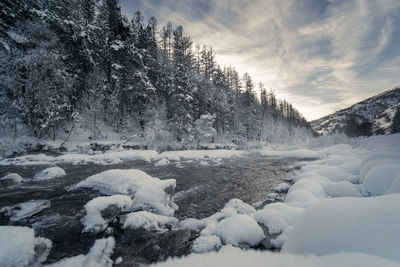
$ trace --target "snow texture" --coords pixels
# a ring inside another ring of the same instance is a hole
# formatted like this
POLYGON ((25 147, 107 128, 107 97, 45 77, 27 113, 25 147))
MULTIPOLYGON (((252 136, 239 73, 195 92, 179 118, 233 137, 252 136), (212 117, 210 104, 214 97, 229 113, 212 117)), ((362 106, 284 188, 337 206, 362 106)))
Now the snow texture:
POLYGON ((51 248, 51 241, 47 239, 43 238, 35 237, 33 229, 27 227, 11 226, 0 226, 0 266, 27 266, 36 262, 41 262, 45 261, 49 252, 51 248), (46 246, 45 252, 41 255, 35 255, 35 245, 40 245, 42 244, 46 246))
POLYGON ((113 262, 110 258, 113 252, 115 245, 115 241, 113 237, 109 237, 107 238, 97 239, 87 255, 80 255, 73 257, 63 259, 53 264, 48 265, 54 267, 93 267, 97 266, 102 267, 112 267, 113 262))
POLYGON ((102 216, 101 211, 112 205, 116 206, 123 211, 129 210, 132 205, 132 200, 129 196, 123 195, 114 195, 112 196, 98 197, 93 199, 87 203, 84 207, 86 212, 86 215, 84 219, 84 231, 91 232, 89 231, 98 232, 103 231, 107 226, 107 222, 102 216))
POLYGON ((171 217, 160 215, 155 214, 145 211, 139 211, 137 212, 133 212, 126 215, 122 228, 125 229, 137 229, 142 228, 148 231, 153 230, 160 230, 165 229, 168 224, 172 226, 178 224, 178 219, 171 217))
POLYGON ((178 258, 171 258, 164 262, 159 263, 153 266, 162 267, 184 267, 189 266, 194 267, 213 266, 217 267, 222 266, 238 267, 249 266, 268 266, 291 267, 295 266, 314 267, 318 267, 322 266, 327 267, 333 267, 342 266, 351 267, 355 266, 372 267, 381 266, 392 267, 399 266, 398 262, 373 255, 349 253, 341 253, 321 256, 311 255, 293 255, 285 253, 281 253, 265 252, 249 250, 244 251, 237 248, 227 248, 223 247, 220 252, 214 252, 206 254, 192 254, 186 257, 178 258))
POLYGON ((245 243, 254 246, 261 242, 265 237, 264 233, 262 229, 256 222, 253 218, 247 215, 239 214, 228 218, 224 219, 216 225, 215 231, 215 235, 219 236, 224 244, 231 244, 236 246, 241 243, 245 243))
POLYGON ((192 251, 195 253, 205 253, 215 251, 219 249, 222 245, 221 240, 218 236, 214 235, 210 235, 208 236, 201 236, 194 241, 192 247, 192 251))
POLYGON ((343 252, 362 253, 375 255, 398 261, 400 261, 399 247, 400 237, 400 194, 394 194, 379 197, 361 198, 337 198, 320 201, 309 207, 299 219, 292 229, 282 250, 284 252, 299 254, 312 254, 323 255, 343 252))
POLYGON ((83 187, 91 188, 99 191, 104 194, 110 195, 115 194, 123 194, 133 197, 133 208, 147 210, 161 215, 172 216, 178 207, 172 200, 171 195, 176 187, 176 183, 175 179, 170 179, 162 180, 152 177, 140 170, 133 169, 127 170, 111 169, 89 177, 83 181, 72 187, 72 189, 83 187))
POLYGON ((11 206, 7 206, 1 209, 0 212, 10 217, 10 220, 14 221, 18 221, 36 214, 42 211, 42 210, 50 207, 50 201, 48 200, 29 200, 31 201, 21 203, 11 206))
POLYGON ((8 174, 0 178, 0 180, 11 180, 15 183, 19 183, 23 181, 23 179, 19 174, 15 173, 11 173, 9 174, 8 174))
POLYGON ((36 174, 35 175, 33 178, 35 180, 47 180, 56 178, 61 177, 66 175, 65 171, 62 168, 58 167, 51 167, 46 169, 45 169, 36 174))

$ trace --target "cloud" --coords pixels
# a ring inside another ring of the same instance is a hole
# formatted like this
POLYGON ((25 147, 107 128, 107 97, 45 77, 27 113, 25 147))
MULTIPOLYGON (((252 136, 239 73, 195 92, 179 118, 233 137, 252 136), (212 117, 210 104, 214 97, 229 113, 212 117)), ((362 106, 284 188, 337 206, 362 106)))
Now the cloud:
POLYGON ((400 1, 396 0, 306 0, 302 1, 290 0, 251 1, 239 0, 189 0, 185 1, 163 0, 120 0, 124 11, 129 17, 137 10, 141 10, 147 17, 155 16, 162 25, 170 21, 175 25, 181 24, 195 43, 212 46, 216 52, 218 64, 228 66, 233 64, 241 73, 249 72, 256 82, 262 81, 267 88, 273 88, 278 95, 290 101, 309 119, 314 119, 349 105, 399 84, 400 58, 400 1))

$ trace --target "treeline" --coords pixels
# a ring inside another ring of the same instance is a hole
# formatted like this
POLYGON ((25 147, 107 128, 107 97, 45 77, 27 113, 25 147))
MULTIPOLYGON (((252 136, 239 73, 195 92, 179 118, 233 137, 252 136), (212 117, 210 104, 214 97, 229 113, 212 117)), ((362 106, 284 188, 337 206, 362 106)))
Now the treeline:
POLYGON ((154 17, 145 20, 140 12, 136 12, 132 21, 123 16, 117 0, 3 0, 0 4, 2 15, 0 19, 0 42, 1 78, 0 116, 17 133, 18 125, 26 125, 35 137, 57 139, 79 128, 89 129, 94 139, 102 138, 104 125, 110 126, 124 138, 135 136, 149 142, 214 142, 228 138, 238 142, 243 140, 260 141, 279 141, 297 135, 306 135, 312 132, 309 124, 293 106, 284 100, 278 100, 273 91, 267 92, 263 84, 255 84, 249 74, 239 75, 234 67, 220 67, 215 60, 215 54, 211 47, 194 46, 191 39, 180 26, 174 28, 171 23, 160 27, 154 17), (258 89, 262 93, 260 98, 254 93, 258 89))

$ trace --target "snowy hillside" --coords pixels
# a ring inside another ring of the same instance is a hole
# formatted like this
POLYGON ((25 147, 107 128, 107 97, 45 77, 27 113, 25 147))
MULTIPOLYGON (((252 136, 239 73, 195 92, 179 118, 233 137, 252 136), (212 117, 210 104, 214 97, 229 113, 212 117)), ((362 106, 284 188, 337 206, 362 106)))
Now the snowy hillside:
POLYGON ((311 122, 311 124, 315 131, 324 134, 341 133, 345 133, 350 136, 355 136, 377 134, 386 134, 391 133, 389 129, 392 123, 393 118, 396 111, 396 107, 400 100, 400 87, 396 87, 392 89, 355 104, 348 108, 339 111, 311 122))

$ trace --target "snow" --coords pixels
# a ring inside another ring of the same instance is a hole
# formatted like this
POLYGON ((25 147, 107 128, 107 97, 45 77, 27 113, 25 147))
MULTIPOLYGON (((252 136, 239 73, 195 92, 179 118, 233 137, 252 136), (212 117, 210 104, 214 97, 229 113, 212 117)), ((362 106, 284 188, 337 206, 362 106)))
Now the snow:
POLYGON ((314 267, 335 267, 339 266, 350 267, 356 266, 371 267, 381 266, 392 267, 399 266, 399 263, 394 261, 373 255, 349 253, 341 253, 321 256, 311 255, 293 255, 285 253, 279 253, 245 250, 241 250, 237 248, 227 248, 223 247, 219 252, 214 252, 206 254, 192 254, 188 256, 180 258, 170 258, 166 261, 153 265, 159 267, 184 267, 189 266, 194 267, 213 266, 217 267, 222 266, 238 267, 249 266, 268 266, 291 267, 295 266, 314 267))
POLYGON ((141 160, 150 162, 153 158, 157 157, 158 153, 153 150, 125 150, 121 151, 109 151, 109 152, 92 155, 85 154, 71 153, 66 154, 55 157, 42 154, 31 155, 23 156, 12 158, 4 159, 0 161, 0 165, 20 165, 22 166, 39 165, 70 164, 78 165, 91 163, 101 165, 117 164, 126 161, 141 160))
POLYGON ((19 183, 23 181, 23 179, 19 174, 15 173, 11 173, 6 175, 1 178, 0 179, 1 180, 11 180, 15 183, 19 183))
POLYGON ((0 266, 26 266, 38 261, 38 262, 42 262, 46 260, 48 254, 51 247, 51 241, 47 239, 35 237, 33 229, 27 227, 13 226, 0 226, 0 266), (35 246, 40 244, 46 245, 46 249, 42 255, 35 255, 35 246))
POLYGON ((400 254, 398 253, 400 238, 400 195, 397 194, 366 198, 337 198, 320 201, 309 207, 294 226, 288 237, 286 242, 282 248, 282 252, 307 254, 311 253, 319 255, 323 255, 342 252, 348 252, 372 254, 398 261, 400 261, 400 254))
POLYGON ((31 201, 21 203, 11 206, 7 206, 1 209, 0 213, 5 213, 5 215, 9 216, 11 221, 18 221, 36 214, 42 211, 42 210, 50 207, 50 201, 48 200, 29 200, 31 201))
POLYGON ((192 247, 192 252, 197 253, 205 253, 218 250, 222 245, 221 240, 218 236, 214 235, 211 235, 207 236, 201 236, 194 241, 192 247))
POLYGON ((110 258, 113 252, 115 245, 115 241, 113 237, 109 237, 107 238, 97 239, 87 255, 80 255, 73 257, 63 259, 53 264, 48 265, 54 267, 90 267, 94 266, 105 267, 111 267, 113 263, 112 259, 110 258))
POLYGON ((153 230, 160 230, 164 229, 168 225, 175 225, 179 222, 177 218, 154 214, 146 211, 137 211, 139 212, 134 212, 127 214, 124 222, 122 228, 125 229, 135 229, 142 228, 148 231, 153 230))
POLYGON ((224 219, 218 223, 215 229, 215 235, 219 236, 224 244, 231 244, 236 246, 240 243, 245 243, 254 246, 261 242, 265 237, 264 233, 262 229, 256 222, 253 218, 247 215, 242 214, 238 214, 224 219))
POLYGON ((192 160, 216 159, 218 158, 225 159, 241 157, 247 155, 248 153, 247 151, 233 150, 187 150, 183 151, 172 151, 164 152, 158 155, 157 159, 165 158, 171 161, 192 160))
POLYGON ((84 206, 86 213, 83 223, 84 223, 84 231, 91 232, 89 231, 98 232, 103 231, 107 226, 107 221, 101 216, 101 211, 112 205, 113 205, 124 211, 128 210, 132 205, 132 200, 129 196, 123 195, 114 195, 112 196, 98 197, 91 200, 84 206))
POLYGON ((43 170, 36 174, 35 175, 33 178, 35 180, 47 180, 56 178, 61 177, 66 175, 65 171, 62 168, 58 167, 51 167, 44 170, 43 170))
POLYGON ((235 209, 238 214, 251 214, 255 212, 256 210, 250 205, 246 203, 239 199, 232 199, 226 204, 225 204, 224 208, 231 208, 235 209))
POLYGON ((170 162, 167 158, 163 158, 159 160, 154 163, 155 168, 156 167, 161 166, 165 166, 170 164, 170 162))
POLYGON ((400 174, 400 165, 396 164, 380 164, 377 166, 370 169, 366 174, 363 180, 364 189, 370 194, 375 196, 384 194, 388 193, 394 180, 396 176, 400 174))
POLYGON ((152 177, 140 170, 132 169, 128 170, 112 169, 91 176, 71 188, 72 189, 83 187, 88 187, 97 190, 106 195, 119 194, 129 195, 129 196, 133 197, 133 208, 140 209, 144 209, 159 214, 169 216, 173 216, 174 212, 178 208, 171 198, 171 195, 176 186, 176 182, 175 179, 170 179, 162 180, 152 177))
POLYGON ((279 193, 283 192, 287 192, 290 187, 291 186, 287 183, 279 183, 274 189, 274 191, 279 193))

